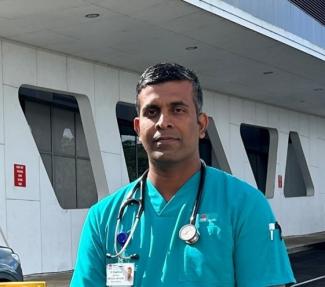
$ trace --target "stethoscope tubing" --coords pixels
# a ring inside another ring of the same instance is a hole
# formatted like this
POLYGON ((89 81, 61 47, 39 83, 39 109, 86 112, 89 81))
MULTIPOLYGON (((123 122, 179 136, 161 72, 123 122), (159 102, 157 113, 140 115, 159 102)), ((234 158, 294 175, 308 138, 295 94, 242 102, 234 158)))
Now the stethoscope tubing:
POLYGON ((142 175, 134 187, 120 207, 118 214, 117 219, 114 236, 114 248, 115 254, 107 254, 107 257, 112 258, 116 258, 118 257, 124 260, 128 260, 135 257, 135 255, 125 256, 122 255, 126 249, 130 242, 133 236, 137 226, 140 220, 140 218, 144 210, 144 187, 145 181, 148 171, 147 169, 142 175), (132 225, 126 241, 123 245, 120 251, 118 251, 117 242, 117 236, 120 228, 120 224, 122 219, 124 215, 125 208, 133 204, 137 204, 138 208, 134 223, 132 225), (139 187, 140 195, 139 199, 132 198, 139 187))
POLYGON ((200 178, 198 190, 195 202, 190 219, 190 224, 195 225, 196 218, 198 213, 198 211, 201 201, 204 182, 205 177, 206 165, 204 161, 202 159, 201 162, 201 170, 200 168, 201 173, 200 178))
MULTIPOLYGON (((115 254, 106 253, 108 258, 118 258, 124 260, 136 259, 139 255, 133 254, 128 256, 124 256, 123 254, 128 246, 135 232, 137 226, 140 220, 142 214, 144 210, 144 192, 146 177, 147 179, 148 170, 146 170, 139 179, 129 194, 126 199, 121 205, 118 213, 114 237, 114 248, 115 254), (126 207, 134 204, 138 205, 138 209, 133 223, 130 231, 125 242, 122 247, 118 252, 117 238, 119 231, 122 218, 123 218, 126 207), (140 190, 140 195, 139 199, 132 198, 138 189, 140 190)), ((186 225, 191 225, 196 231, 195 241, 184 241, 189 244, 194 244, 198 239, 199 234, 198 233, 195 226, 196 219, 201 201, 202 196, 205 177, 206 164, 201 160, 201 170, 200 180, 195 202, 193 208, 190 218, 190 222, 186 225)))

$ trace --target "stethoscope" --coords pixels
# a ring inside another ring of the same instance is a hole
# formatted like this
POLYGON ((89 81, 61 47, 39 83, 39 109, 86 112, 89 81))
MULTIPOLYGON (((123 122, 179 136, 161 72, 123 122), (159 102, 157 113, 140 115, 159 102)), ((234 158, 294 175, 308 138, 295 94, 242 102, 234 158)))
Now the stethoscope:
MULTIPOLYGON (((115 231, 114 240, 114 246, 115 254, 106 253, 107 258, 118 258, 123 260, 138 259, 140 255, 136 254, 132 254, 128 256, 123 256, 123 254, 130 242, 133 236, 142 214, 144 210, 144 192, 148 171, 147 169, 139 179, 129 194, 121 205, 118 213, 115 231), (129 232, 119 232, 121 223, 126 207, 130 206, 132 205, 138 205, 138 208, 135 217, 134 221, 129 232), (140 195, 138 199, 133 197, 138 189, 140 191, 140 195), (118 252, 118 242, 122 247, 118 252)), ((191 215, 189 223, 181 227, 179 231, 179 238, 189 245, 195 244, 198 240, 200 235, 195 225, 198 212, 202 196, 205 177, 206 164, 201 159, 200 179, 195 201, 191 215)))

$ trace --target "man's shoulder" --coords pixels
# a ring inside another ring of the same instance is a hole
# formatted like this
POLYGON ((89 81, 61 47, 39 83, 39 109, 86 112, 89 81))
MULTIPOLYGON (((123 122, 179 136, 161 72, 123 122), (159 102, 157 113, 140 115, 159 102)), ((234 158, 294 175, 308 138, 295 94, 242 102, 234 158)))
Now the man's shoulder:
POLYGON ((241 187, 245 189, 257 189, 251 185, 247 182, 231 174, 216 168, 215 167, 207 166, 207 180, 215 183, 218 182, 223 185, 227 188, 231 189, 233 187, 241 187))
POLYGON ((235 201, 241 201, 245 199, 250 200, 255 200, 259 201, 260 200, 264 201, 266 199, 263 193, 255 187, 243 180, 233 175, 226 172, 213 167, 207 167, 207 179, 208 185, 217 189, 223 191, 224 195, 230 196, 235 201))
POLYGON ((115 191, 111 194, 108 195, 95 204, 90 208, 90 213, 104 216, 107 213, 111 213, 117 208, 118 210, 120 206, 126 195, 135 185, 137 181, 134 181, 121 187, 115 191))
POLYGON ((245 181, 234 176, 214 168, 207 168, 207 178, 209 198, 214 198, 216 202, 221 202, 222 208, 227 211, 226 214, 230 214, 234 221, 235 222, 240 222, 248 218, 253 214, 261 219, 270 221, 271 222, 275 219, 269 203, 264 194, 259 190, 245 181))

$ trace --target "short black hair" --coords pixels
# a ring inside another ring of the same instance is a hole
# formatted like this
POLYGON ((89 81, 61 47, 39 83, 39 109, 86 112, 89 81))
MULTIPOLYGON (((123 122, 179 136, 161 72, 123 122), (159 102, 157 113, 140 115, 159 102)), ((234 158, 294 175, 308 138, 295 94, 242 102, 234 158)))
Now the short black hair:
POLYGON ((148 67, 142 74, 136 87, 136 94, 137 92, 136 101, 136 106, 138 114, 140 110, 138 96, 142 90, 149 85, 153 85, 167 82, 172 81, 179 81, 186 80, 192 82, 193 92, 193 98, 196 109, 197 115, 201 114, 203 102, 203 95, 200 83, 197 76, 193 71, 178 64, 174 63, 161 63, 148 67))

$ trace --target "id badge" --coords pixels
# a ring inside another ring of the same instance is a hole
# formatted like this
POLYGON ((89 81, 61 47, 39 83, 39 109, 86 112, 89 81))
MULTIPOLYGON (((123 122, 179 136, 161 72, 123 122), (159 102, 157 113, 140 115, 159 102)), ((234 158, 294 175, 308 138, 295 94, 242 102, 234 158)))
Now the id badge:
POLYGON ((107 264, 106 269, 106 286, 133 286, 134 284, 134 263, 115 263, 113 264, 107 264))

